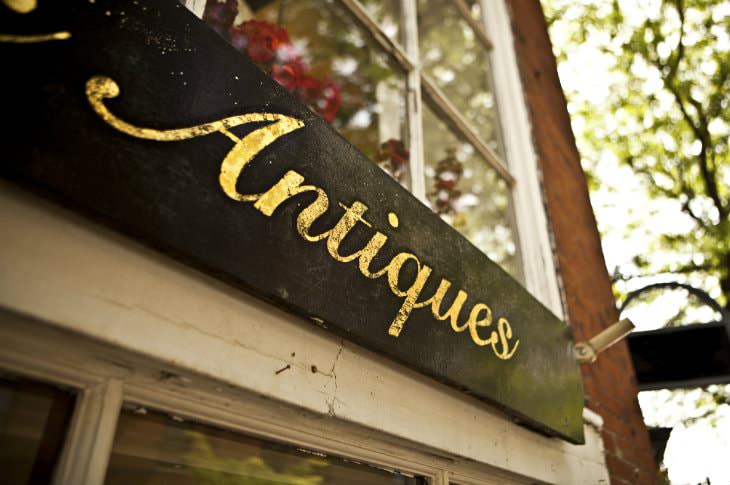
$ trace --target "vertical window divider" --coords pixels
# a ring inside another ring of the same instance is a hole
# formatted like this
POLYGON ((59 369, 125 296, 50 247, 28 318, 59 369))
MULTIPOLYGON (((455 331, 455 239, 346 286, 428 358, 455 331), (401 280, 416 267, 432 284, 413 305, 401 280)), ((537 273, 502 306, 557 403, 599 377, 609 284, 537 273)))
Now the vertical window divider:
POLYGON ((0 309, 0 340, 8 345, 0 350, 0 369, 22 376, 67 387, 75 391, 74 408, 52 481, 52 485, 103 485, 104 478, 123 398, 122 380, 118 377, 101 375, 96 369, 82 369, 70 364, 67 357, 60 359, 54 354, 57 345, 61 345, 61 339, 48 349, 43 343, 31 352, 20 350, 30 345, 40 345, 36 342, 37 334, 21 334, 29 322, 13 313, 0 309))
POLYGON ((432 483, 429 485, 449 485, 449 477, 450 473, 446 469, 441 469, 434 475, 432 483))
POLYGON ((52 485, 103 485, 123 399, 123 389, 122 380, 115 378, 109 378, 95 385, 86 388, 79 392, 66 443, 52 485))
POLYGON ((505 159, 510 171, 518 182, 512 188, 513 209, 517 235, 516 240, 525 287, 539 300, 559 317, 564 317, 557 270, 552 250, 553 246, 544 201, 537 154, 533 144, 532 129, 513 43, 509 12, 504 0, 481 0, 482 18, 485 30, 489 32, 494 40, 494 48, 490 53, 492 69, 491 73, 496 105, 499 113, 500 131, 505 159))
POLYGON ((415 62, 407 73, 407 97, 406 102, 409 152, 410 151, 409 170, 412 194, 428 206, 426 195, 423 144, 422 109, 420 58, 418 40, 417 11, 416 0, 401 0, 403 39, 407 55, 415 62))

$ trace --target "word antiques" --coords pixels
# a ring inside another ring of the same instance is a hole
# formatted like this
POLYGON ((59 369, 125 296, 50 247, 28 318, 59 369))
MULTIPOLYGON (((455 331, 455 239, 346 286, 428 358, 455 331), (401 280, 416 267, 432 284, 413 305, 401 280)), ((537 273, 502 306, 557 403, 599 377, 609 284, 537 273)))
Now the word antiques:
MULTIPOLYGON (((377 279, 387 275, 388 284, 392 293, 403 300, 401 306, 389 327, 388 334, 398 338, 413 309, 430 306, 434 319, 449 320, 453 332, 462 332, 468 329, 472 340, 477 346, 490 346, 497 357, 504 360, 511 359, 519 345, 519 340, 512 341, 512 328, 507 318, 499 318, 495 328, 486 339, 479 332, 493 324, 492 309, 485 303, 475 303, 465 323, 459 322, 459 316, 468 296, 465 291, 460 290, 447 310, 442 310, 442 302, 453 283, 443 277, 431 298, 419 299, 433 269, 422 263, 416 255, 401 251, 384 267, 376 271, 371 270, 371 263, 388 240, 388 236, 377 230, 364 247, 350 254, 341 255, 340 244, 359 222, 372 227, 363 217, 369 207, 355 200, 350 207, 340 204, 345 210, 338 222, 330 229, 314 235, 310 232, 314 222, 328 210, 329 200, 327 193, 321 188, 313 185, 303 185, 305 177, 293 170, 289 170, 265 192, 258 194, 240 194, 235 187, 243 170, 260 151, 281 137, 305 126, 301 120, 275 113, 249 113, 187 128, 164 130, 136 127, 118 118, 108 110, 102 100, 119 96, 119 86, 109 77, 95 76, 86 83, 86 95, 95 112, 109 125, 130 136, 157 141, 179 141, 203 136, 217 132, 231 139, 234 144, 221 163, 219 182, 225 194, 235 201, 249 202, 264 215, 270 217, 282 203, 295 196, 309 192, 316 194, 316 199, 298 213, 295 229, 303 239, 313 243, 325 240, 328 253, 335 261, 346 263, 357 260, 359 272, 366 278, 377 279), (415 279, 407 289, 402 289, 399 284, 401 270, 410 261, 417 269, 415 279), (254 130, 241 139, 228 129, 253 122, 272 122, 267 125, 254 130)), ((393 229, 399 226, 398 216, 392 212, 387 215, 389 224, 393 229)))

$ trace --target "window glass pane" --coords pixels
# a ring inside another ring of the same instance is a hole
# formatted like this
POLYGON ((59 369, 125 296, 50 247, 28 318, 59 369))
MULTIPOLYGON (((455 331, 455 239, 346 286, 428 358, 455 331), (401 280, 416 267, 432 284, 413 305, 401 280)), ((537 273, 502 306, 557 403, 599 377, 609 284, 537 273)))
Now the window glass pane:
POLYGON ((475 20, 480 21, 481 19, 481 8, 478 0, 464 0, 464 4, 465 3, 470 13, 471 17, 475 20))
MULTIPOLYGON (((349 141, 402 182, 407 182, 408 155, 405 131, 405 75, 389 64, 386 56, 343 8, 332 0, 299 0, 295 1, 269 0, 230 0, 223 2, 208 0, 203 19, 240 51, 246 54, 262 69, 299 99, 317 112, 349 141)), ((372 9, 380 5, 381 19, 391 18, 395 24, 395 13, 389 13, 387 0, 369 2, 372 9)))
POLYGON ((420 485, 421 480, 393 473, 358 463, 307 451, 168 416, 157 412, 139 413, 125 408, 120 416, 105 483, 111 485, 143 484, 148 485, 393 485, 420 485))
POLYGON ((74 397, 71 393, 49 385, 24 379, 4 378, 0 377, 0 477, 3 484, 17 485, 46 484, 51 482, 54 469, 59 457, 73 409, 74 397))
POLYGON ((443 92, 462 115, 466 118, 488 146, 497 152, 500 150, 496 125, 496 115, 493 95, 490 86, 487 51, 479 41, 474 32, 451 2, 432 0, 418 0, 418 19, 421 62, 425 73, 443 92))
POLYGON ((511 197, 508 185, 487 163, 478 153, 471 144, 455 135, 434 113, 428 106, 424 105, 423 116, 424 148, 427 196, 433 210, 497 263, 515 276, 515 254, 516 248, 513 231, 510 222, 509 206, 511 197))

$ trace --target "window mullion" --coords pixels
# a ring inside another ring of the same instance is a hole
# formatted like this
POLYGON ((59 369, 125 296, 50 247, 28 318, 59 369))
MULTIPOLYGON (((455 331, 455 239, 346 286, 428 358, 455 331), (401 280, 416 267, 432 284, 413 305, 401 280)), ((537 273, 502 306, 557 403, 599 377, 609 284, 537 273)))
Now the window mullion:
POLYGON ((484 27, 472 17, 468 6, 464 0, 451 0, 463 18, 472 29, 474 31, 475 35, 487 50, 492 50, 493 45, 484 27))
POLYGON ((425 183, 425 176, 423 146, 422 110, 421 83, 421 74, 419 54, 416 0, 401 0, 402 21, 404 33, 404 44, 409 57, 416 61, 407 74, 407 114, 409 150, 410 152, 409 169, 411 180, 411 191, 422 202, 427 203, 425 183))
POLYGON ((495 48, 490 54, 493 67, 492 72, 495 101, 500 117, 500 132, 505 154, 510 170, 519 181, 512 192, 514 216, 517 223, 517 239, 525 286, 532 294, 559 317, 564 315, 556 268, 552 252, 551 238, 542 196, 537 154, 532 143, 530 121, 513 44, 508 10, 504 0, 481 0, 482 16, 486 28, 495 38, 495 48))
POLYGON ((122 380, 110 378, 79 393, 67 440, 54 480, 53 485, 103 485, 110 455, 117 423, 123 400, 122 380))
POLYGON ((459 111, 448 99, 444 93, 425 74, 421 74, 421 78, 423 89, 428 97, 434 104, 439 113, 445 117, 444 121, 453 128, 461 135, 465 137, 485 159, 489 164, 507 183, 511 187, 515 185, 515 180, 500 157, 485 143, 459 111))
POLYGON ((437 473, 434 476, 430 484, 428 485, 449 485, 449 479, 450 473, 446 470, 442 469, 437 473))
POLYGON ((351 13, 356 20, 369 34, 374 41, 392 58, 406 71, 413 68, 415 58, 385 35, 381 29, 377 22, 357 0, 337 0, 345 9, 351 13))

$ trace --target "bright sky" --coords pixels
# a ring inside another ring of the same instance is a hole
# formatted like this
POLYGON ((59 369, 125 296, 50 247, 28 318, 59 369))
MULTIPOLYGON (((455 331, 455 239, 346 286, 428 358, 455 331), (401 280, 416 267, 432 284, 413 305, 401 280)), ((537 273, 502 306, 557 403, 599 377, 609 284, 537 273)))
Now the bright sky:
MULTIPOLYGON (((597 165, 595 173, 603 186, 591 195, 599 226, 604 234, 603 247, 609 272, 619 265, 625 265, 640 247, 650 252, 649 241, 654 235, 670 231, 681 232, 692 230, 692 221, 680 212, 678 203, 671 201, 659 202, 648 197, 640 181, 612 155, 604 154, 597 165), (646 216, 635 230, 627 234, 623 229, 628 221, 636 217, 636 208, 645 208, 646 216)), ((680 417, 702 415, 703 406, 697 403, 700 395, 699 391, 676 394, 666 391, 640 392, 639 399, 646 422, 651 425, 676 426, 670 437, 664 458, 672 484, 699 484, 709 477, 712 484, 730 484, 730 406, 725 405, 717 412, 714 427, 708 420, 700 420, 686 427, 680 424, 680 417)), ((598 50, 599 40, 595 38, 576 48, 559 67, 560 80, 566 93, 571 93, 584 100, 592 100, 599 106, 609 93, 617 75, 611 73, 612 57, 598 50)), ((682 303, 674 293, 668 293, 650 305, 637 305, 625 312, 637 325, 641 331, 660 327, 673 315, 682 303)), ((646 15, 657 15, 658 0, 620 0, 622 10, 632 23, 641 23, 646 15)), ((560 47, 566 42, 559 22, 575 20, 567 18, 556 21, 551 30, 552 43, 560 47)), ((694 321, 709 321, 714 319, 710 309, 702 309, 692 315, 694 321)), ((581 120, 573 118, 574 130, 579 139, 582 129, 581 120)), ((639 288, 650 281, 645 279, 625 289, 639 288)), ((723 15, 730 15, 730 2, 717 2, 727 7, 723 15)), ((650 81, 646 87, 650 91, 656 90, 650 81)), ((661 258, 662 254, 652 253, 650 257, 661 258)))

